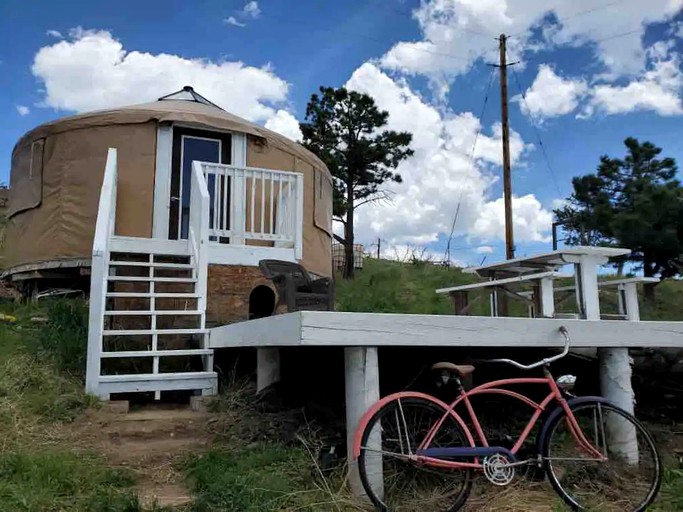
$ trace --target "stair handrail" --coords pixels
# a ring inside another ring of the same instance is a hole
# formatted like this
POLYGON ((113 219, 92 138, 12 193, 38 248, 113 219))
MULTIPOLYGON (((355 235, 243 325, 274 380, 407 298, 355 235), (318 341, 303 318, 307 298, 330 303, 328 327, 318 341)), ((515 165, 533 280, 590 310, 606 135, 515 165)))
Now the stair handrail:
POLYGON ((101 370, 102 334, 104 327, 104 316, 107 288, 107 271, 110 254, 110 240, 114 234, 116 219, 117 179, 117 148, 109 148, 106 161, 98 208, 98 212, 93 243, 91 266, 91 285, 89 307, 89 320, 86 377, 86 392, 97 395, 101 370))
POLYGON ((201 162, 193 161, 191 177, 189 233, 188 240, 191 245, 190 249, 194 256, 196 267, 197 289, 198 298, 197 305, 199 310, 204 311, 206 307, 206 301, 208 270, 209 217, 210 213, 210 197, 206 180, 202 169, 201 162))

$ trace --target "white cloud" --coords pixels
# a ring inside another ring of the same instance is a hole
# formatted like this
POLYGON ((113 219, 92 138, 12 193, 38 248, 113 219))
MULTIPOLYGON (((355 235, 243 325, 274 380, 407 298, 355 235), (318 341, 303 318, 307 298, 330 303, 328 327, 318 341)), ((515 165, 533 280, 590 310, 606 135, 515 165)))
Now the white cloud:
POLYGON ((298 120, 290 113, 281 109, 265 123, 265 127, 281 134, 295 141, 301 141, 302 137, 302 133, 301 133, 298 120))
MULTIPOLYGON (((500 125, 494 126, 491 133, 480 133, 474 165, 469 157, 475 136, 480 127, 480 120, 470 113, 457 114, 448 110, 441 110, 425 102, 405 82, 395 81, 373 64, 365 63, 353 73, 347 84, 348 88, 372 95, 380 108, 389 112, 389 129, 412 132, 414 156, 403 162, 398 169, 403 178, 403 184, 388 184, 387 188, 393 195, 392 201, 385 204, 364 206, 356 212, 358 240, 371 240, 381 236, 389 245, 426 244, 437 241, 439 236, 450 233, 454 214, 460 202, 456 236, 470 234, 476 238, 501 238, 503 234, 499 227, 504 222, 502 211, 497 208, 498 202, 489 200, 489 188, 498 179, 489 171, 493 167, 498 174, 501 157, 500 125), (486 220, 483 224, 478 220, 482 217, 486 220)), ((516 199, 515 227, 518 241, 537 241, 546 239, 551 216, 532 195, 516 199)), ((517 163, 528 148, 517 133, 511 132, 512 160, 517 163)))
POLYGON ((234 16, 230 16, 224 20, 225 23, 229 25, 240 27, 244 27, 247 25, 246 24, 239 22, 234 16))
MULTIPOLYGON (((518 241, 535 242, 546 242, 550 240, 548 233, 552 224, 552 213, 544 209, 537 199, 531 194, 520 197, 513 196, 512 202, 514 239, 518 241)), ((470 232, 472 236, 485 240, 492 240, 505 238, 504 199, 500 198, 484 204, 470 232)))
POLYGON ((47 30, 46 33, 48 36, 60 39, 64 38, 63 37, 62 33, 56 30, 47 30))
POLYGON ((30 111, 29 107, 22 105, 16 105, 16 109, 20 116, 25 116, 29 114, 31 112, 30 111))
POLYGON ((558 76, 550 66, 544 64, 539 67, 538 74, 530 88, 525 93, 526 101, 520 96, 516 96, 513 100, 519 102, 523 112, 533 118, 543 118, 554 117, 567 114, 573 111, 577 108, 580 99, 586 94, 588 87, 584 81, 567 79, 558 76))
POLYGON ((259 17, 261 13, 261 9, 260 9, 257 1, 250 1, 244 6, 243 11, 244 15, 248 17, 254 18, 254 19, 259 17))
POLYGON ((200 93, 227 110, 250 120, 264 122, 277 114, 278 106, 286 102, 289 84, 278 77, 270 66, 258 67, 249 66, 239 61, 214 61, 203 59, 190 59, 170 54, 155 54, 138 51, 127 51, 119 40, 115 39, 109 31, 85 30, 80 27, 69 32, 70 38, 42 48, 35 55, 32 71, 44 88, 43 105, 55 109, 81 112, 151 101, 163 95, 179 90, 185 85, 191 85, 200 93))
POLYGON ((480 246, 475 249, 476 254, 490 254, 494 252, 494 248, 490 246, 480 246))
POLYGON ((516 35, 509 42, 509 54, 516 56, 526 48, 538 50, 555 46, 589 46, 604 66, 605 72, 613 76, 636 74, 643 70, 646 62, 646 54, 641 41, 647 24, 672 19, 681 8, 681 0, 650 0, 644 10, 640 1, 618 2, 618 6, 605 5, 604 9, 581 15, 587 9, 576 2, 550 2, 544 0, 432 0, 423 2, 412 12, 422 32, 422 40, 410 42, 400 41, 384 55, 380 62, 383 67, 410 75, 420 74, 426 75, 440 98, 444 98, 452 78, 468 71, 476 60, 497 61, 497 55, 491 38, 503 33, 516 35), (541 25, 542 40, 532 39, 532 29, 541 25), (608 38, 631 31, 628 36, 608 38))
POLYGON ((662 116, 683 115, 683 103, 681 97, 681 92, 683 88, 683 72, 681 71, 679 59, 675 56, 668 60, 662 60, 655 63, 652 69, 646 72, 642 78, 632 81, 624 86, 601 84, 592 88, 590 101, 582 115, 589 116, 596 112, 607 114, 621 114, 636 111, 653 111, 662 116))

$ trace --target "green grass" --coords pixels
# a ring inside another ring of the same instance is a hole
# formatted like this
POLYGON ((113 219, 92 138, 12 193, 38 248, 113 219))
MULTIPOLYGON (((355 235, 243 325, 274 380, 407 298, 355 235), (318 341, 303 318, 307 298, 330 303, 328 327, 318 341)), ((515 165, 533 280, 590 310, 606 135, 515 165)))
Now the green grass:
POLYGON ((0 444, 0 512, 52 512, 63 511, 86 512, 139 512, 143 510, 133 490, 134 480, 129 472, 108 467, 100 457, 74 449, 68 441, 59 436, 60 426, 76 419, 93 400, 84 394, 80 365, 85 359, 76 355, 77 365, 72 364, 59 341, 85 348, 82 311, 85 306, 80 302, 58 301, 39 306, 10 303, 0 304, 0 312, 17 316, 17 323, 0 322, 0 444), (33 316, 48 316, 48 323, 44 325, 31 322, 33 316))
POLYGON ((186 465, 186 471, 192 491, 197 498, 189 511, 196 512, 211 512, 215 511, 236 512, 266 512, 288 510, 318 510, 323 511, 334 510, 333 495, 327 495, 323 490, 311 485, 316 478, 313 461, 303 448, 290 447, 276 444, 260 443, 247 448, 233 450, 228 447, 216 448, 194 458, 186 465))

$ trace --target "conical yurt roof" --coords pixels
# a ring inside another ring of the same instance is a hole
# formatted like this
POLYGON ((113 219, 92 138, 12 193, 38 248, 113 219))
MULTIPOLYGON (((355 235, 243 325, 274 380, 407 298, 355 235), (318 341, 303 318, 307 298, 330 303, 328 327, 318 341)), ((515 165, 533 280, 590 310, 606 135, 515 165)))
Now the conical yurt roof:
POLYGON ((262 139, 269 145, 285 151, 308 163, 314 167, 328 172, 327 167, 319 158, 299 144, 273 131, 228 112, 215 105, 187 87, 182 90, 153 102, 96 111, 65 117, 41 125, 23 135, 15 146, 14 150, 36 140, 67 131, 110 125, 133 124, 146 123, 151 121, 162 122, 178 122, 189 123, 205 129, 215 129, 245 133, 262 139), (192 97, 182 94, 188 90, 194 93, 192 97), (194 99, 195 95, 203 100, 194 99))

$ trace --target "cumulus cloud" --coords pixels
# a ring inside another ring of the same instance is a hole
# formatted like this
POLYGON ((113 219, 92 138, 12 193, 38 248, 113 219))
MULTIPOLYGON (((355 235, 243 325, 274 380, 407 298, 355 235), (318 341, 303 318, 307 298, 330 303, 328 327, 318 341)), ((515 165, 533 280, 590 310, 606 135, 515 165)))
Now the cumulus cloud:
POLYGON ((565 79, 556 74, 552 67, 544 64, 539 67, 538 74, 530 88, 525 92, 526 102, 519 95, 512 99, 519 102, 522 110, 526 115, 540 119, 564 115, 574 111, 577 107, 581 98, 587 93, 588 87, 585 81, 565 79))
POLYGON ((607 114, 621 114, 636 111, 652 111, 662 116, 683 115, 683 103, 681 97, 681 92, 683 88, 683 75, 678 57, 674 57, 669 60, 656 62, 651 70, 647 71, 642 78, 633 81, 623 86, 604 84, 597 85, 592 89, 590 101, 582 115, 589 116, 596 112, 607 114))
MULTIPOLYGON (((513 216, 513 225, 515 240, 531 242, 547 242, 551 240, 548 234, 552 224, 552 213, 544 208, 533 195, 529 194, 521 197, 513 196, 512 202, 513 216)), ((486 202, 481 209, 469 234, 485 241, 505 238, 504 199, 500 198, 493 201, 486 202)))
POLYGON ((284 110, 280 109, 265 123, 265 127, 281 134, 295 141, 301 141, 302 137, 302 133, 301 133, 298 120, 290 113, 284 110))
POLYGON ((242 23, 237 20, 234 16, 230 16, 224 20, 225 23, 229 25, 240 27, 244 27, 247 25, 244 23, 242 23))
POLYGON ((31 112, 30 111, 29 107, 22 105, 16 105, 16 109, 20 116, 25 116, 29 114, 31 112))
POLYGON ((41 48, 35 55, 32 71, 44 90, 43 105, 54 109, 80 112, 151 101, 189 85, 215 103, 229 111, 253 121, 264 122, 277 114, 278 106, 286 101, 289 87, 288 83, 276 75, 270 66, 254 67, 239 61, 214 61, 203 59, 190 59, 171 54, 128 51, 110 32, 102 30, 85 30, 80 27, 69 32, 69 38, 41 48))
MULTIPOLYGON (((479 135, 474 163, 469 156, 475 136, 480 127, 480 120, 470 113, 457 114, 428 104, 403 81, 396 81, 371 63, 365 63, 355 71, 347 83, 346 87, 372 95, 380 108, 389 112, 389 129, 412 132, 414 155, 397 168, 403 179, 403 184, 391 184, 387 186, 393 197, 389 203, 365 205, 356 212, 358 240, 370 240, 381 236, 390 245, 429 244, 450 232, 454 214, 460 203, 456 235, 470 235, 475 238, 490 239, 502 237, 504 219, 498 200, 489 200, 490 187, 497 180, 490 168, 498 170, 501 158, 500 125, 479 135)), ((552 217, 532 195, 515 199, 514 227, 518 241, 537 241, 546 240, 552 217)), ((512 162, 518 162, 529 148, 517 133, 511 132, 512 162)))
POLYGON ((650 0, 647 9, 642 8, 641 2, 618 2, 618 6, 604 5, 599 12, 593 12, 582 15, 582 8, 575 2, 549 2, 545 0, 432 0, 421 3, 412 13, 421 30, 422 40, 396 43, 381 59, 381 66, 409 75, 421 74, 427 76, 439 97, 444 97, 453 78, 468 71, 477 60, 497 60, 491 39, 501 33, 516 34, 509 42, 509 54, 518 55, 525 47, 538 50, 561 46, 587 46, 602 63, 605 73, 614 77, 639 73, 646 64, 646 53, 641 42, 647 24, 671 20, 681 9, 681 0, 650 0), (628 36, 610 38, 605 36, 623 34, 628 32, 628 36))
POLYGON ((52 37, 60 39, 64 38, 63 37, 62 33, 56 30, 47 30, 46 33, 46 35, 52 37))
POLYGON ((243 11, 244 15, 255 19, 259 17, 261 13, 261 9, 256 1, 250 1, 244 6, 243 11))
POLYGON ((224 19, 224 22, 229 25, 239 27, 246 27, 246 21, 255 19, 259 17, 261 13, 261 9, 256 1, 249 1, 240 11, 235 11, 235 15, 230 16, 224 19))
POLYGON ((475 249, 475 253, 482 254, 490 254, 494 252, 494 248, 490 246, 480 246, 475 249))

